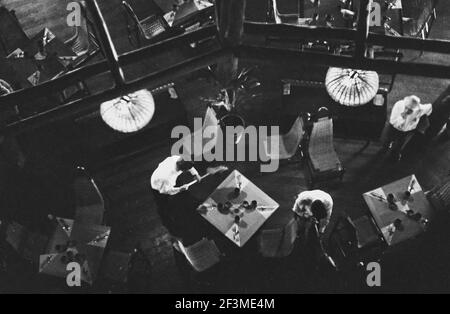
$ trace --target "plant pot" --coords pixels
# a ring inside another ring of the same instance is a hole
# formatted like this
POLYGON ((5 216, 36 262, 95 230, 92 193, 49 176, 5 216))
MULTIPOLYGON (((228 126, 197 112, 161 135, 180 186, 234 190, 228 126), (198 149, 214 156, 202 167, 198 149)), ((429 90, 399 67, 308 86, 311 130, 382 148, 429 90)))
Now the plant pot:
MULTIPOLYGON (((233 127, 237 127, 241 126, 241 127, 245 128, 245 120, 239 115, 234 113, 230 113, 226 115, 220 120, 220 124, 223 132, 226 136, 226 127, 228 126, 233 127)), ((236 145, 238 143, 242 135, 242 132, 238 133, 240 134, 235 134, 234 137, 233 141, 236 145)))

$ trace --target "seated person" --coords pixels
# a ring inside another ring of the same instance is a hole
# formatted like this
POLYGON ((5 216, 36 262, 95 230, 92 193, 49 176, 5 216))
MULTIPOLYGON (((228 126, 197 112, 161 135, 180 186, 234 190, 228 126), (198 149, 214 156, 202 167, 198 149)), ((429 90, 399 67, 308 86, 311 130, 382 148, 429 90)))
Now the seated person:
POLYGON ((176 187, 177 179, 183 172, 188 172, 200 182, 201 177, 191 162, 185 160, 180 156, 175 155, 164 159, 153 173, 151 177, 151 186, 155 199, 157 205, 157 209, 163 224, 169 231, 173 235, 179 237, 183 237, 183 230, 186 224, 184 219, 188 213, 189 208, 192 203, 189 197, 183 192, 187 191, 187 186, 176 187))
POLYGON ((382 138, 385 148, 391 149, 398 154, 399 160, 401 157, 401 152, 406 145, 411 139, 420 122, 422 117, 431 115, 432 111, 432 104, 421 104, 421 99, 414 95, 406 97, 395 104, 392 110, 389 122, 386 126, 383 132, 382 138))
POLYGON ((331 217, 333 206, 333 201, 330 195, 324 191, 318 190, 314 190, 310 191, 307 191, 300 193, 294 205, 293 210, 298 216, 306 221, 307 220, 316 219, 319 224, 319 232, 324 233, 326 228, 329 223, 331 217))

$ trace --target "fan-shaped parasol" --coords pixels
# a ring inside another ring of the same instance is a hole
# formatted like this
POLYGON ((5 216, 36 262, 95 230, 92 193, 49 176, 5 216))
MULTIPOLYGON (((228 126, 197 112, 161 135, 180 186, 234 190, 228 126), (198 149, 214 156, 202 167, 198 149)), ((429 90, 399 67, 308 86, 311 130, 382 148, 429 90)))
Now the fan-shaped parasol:
POLYGON ((326 76, 325 84, 328 92, 334 101, 347 106, 360 106, 369 103, 377 94, 379 86, 379 78, 377 73, 373 71, 369 71, 337 68, 330 68, 326 76))
POLYGON ((146 90, 140 90, 121 97, 102 103, 100 109, 100 113, 105 123, 115 130, 121 132, 126 133, 137 132, 146 126, 151 120, 154 114, 155 108, 155 104, 154 99, 150 91, 146 90))

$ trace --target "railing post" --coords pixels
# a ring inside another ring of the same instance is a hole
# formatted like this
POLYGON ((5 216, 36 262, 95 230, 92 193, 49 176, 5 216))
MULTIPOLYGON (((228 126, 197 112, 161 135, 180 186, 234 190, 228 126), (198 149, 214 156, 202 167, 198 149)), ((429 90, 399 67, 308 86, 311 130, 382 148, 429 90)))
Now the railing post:
MULTIPOLYGON (((244 31, 246 0, 216 0, 216 18, 219 40, 224 48, 237 48, 242 42, 244 31)), ((223 85, 227 85, 230 81, 234 79, 237 74, 238 68, 238 58, 233 54, 229 59, 222 63, 219 63, 215 74, 218 81, 223 85)))

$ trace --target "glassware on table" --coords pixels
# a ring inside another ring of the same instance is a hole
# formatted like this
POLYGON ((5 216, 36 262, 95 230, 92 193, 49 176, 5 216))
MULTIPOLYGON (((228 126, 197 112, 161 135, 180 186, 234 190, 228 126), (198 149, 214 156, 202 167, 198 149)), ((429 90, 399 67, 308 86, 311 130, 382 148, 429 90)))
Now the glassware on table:
POLYGON ((390 210, 394 210, 393 211, 398 209, 398 207, 395 203, 396 199, 394 195, 394 194, 391 193, 387 195, 388 206, 390 210))

